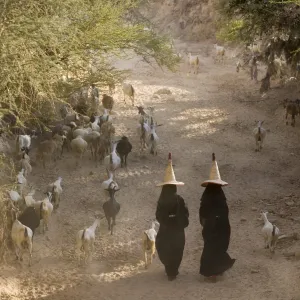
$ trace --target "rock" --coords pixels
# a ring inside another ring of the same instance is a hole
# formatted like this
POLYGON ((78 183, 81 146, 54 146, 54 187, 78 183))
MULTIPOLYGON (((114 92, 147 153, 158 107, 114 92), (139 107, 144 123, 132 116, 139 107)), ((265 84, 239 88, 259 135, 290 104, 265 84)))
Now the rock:
POLYGON ((166 95, 170 95, 173 93, 167 88, 162 88, 158 90, 153 94, 160 95, 164 95, 162 94, 166 95))
POLYGON ((94 172, 92 171, 90 171, 89 175, 94 175, 94 172))
POLYGON ((287 217, 287 213, 284 211, 280 211, 279 214, 280 217, 283 218, 287 217))
POLYGON ((294 257, 295 256, 295 252, 286 252, 282 254, 286 257, 294 257))
POLYGON ((156 94, 155 93, 152 97, 152 99, 156 99, 159 100, 160 98, 160 96, 156 94))
POLYGON ((259 273, 259 270, 256 269, 252 269, 251 272, 252 274, 259 273))
POLYGON ((296 222, 300 223, 300 217, 293 217, 292 220, 296 222))
POLYGON ((242 222, 246 222, 248 220, 245 218, 241 218, 240 221, 242 222))
POLYGON ((251 209, 252 211, 256 211, 259 210, 255 207, 252 207, 251 209))
POLYGON ((169 101, 176 101, 176 100, 175 96, 171 95, 169 95, 166 100, 169 101))
POLYGON ((284 203, 288 206, 293 206, 295 204, 293 200, 289 200, 291 201, 287 201, 284 203))

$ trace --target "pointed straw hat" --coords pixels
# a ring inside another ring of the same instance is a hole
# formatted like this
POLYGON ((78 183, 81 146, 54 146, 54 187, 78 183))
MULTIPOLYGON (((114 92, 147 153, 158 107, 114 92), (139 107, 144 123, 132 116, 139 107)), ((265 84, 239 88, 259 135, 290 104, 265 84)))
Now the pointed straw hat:
POLYGON ((183 182, 179 182, 176 180, 172 164, 172 157, 170 152, 169 155, 168 160, 168 165, 166 169, 164 178, 163 182, 156 185, 157 187, 169 184, 174 185, 184 185, 184 183, 183 182))
POLYGON ((218 185, 224 186, 228 185, 228 183, 222 180, 220 174, 217 162, 215 157, 215 153, 213 153, 212 156, 212 161, 213 161, 210 173, 209 180, 204 181, 201 185, 201 186, 205 187, 210 183, 218 185))

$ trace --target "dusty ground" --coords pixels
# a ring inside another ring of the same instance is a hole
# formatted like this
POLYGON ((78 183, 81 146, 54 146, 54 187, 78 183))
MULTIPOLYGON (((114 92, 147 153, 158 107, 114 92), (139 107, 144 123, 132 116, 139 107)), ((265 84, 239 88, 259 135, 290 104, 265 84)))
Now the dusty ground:
POLYGON ((36 165, 29 179, 30 183, 40 189, 37 199, 41 199, 45 187, 59 176, 63 177, 64 193, 59 211, 52 216, 49 232, 43 236, 38 231, 34 242, 33 265, 30 269, 8 259, 8 263, 0 268, 0 299, 47 299, 64 300, 121 299, 186 299, 299 299, 299 263, 295 258, 287 259, 283 253, 296 250, 299 242, 287 240, 279 242, 276 254, 272 256, 264 249, 261 234, 261 221, 257 220, 260 210, 268 210, 283 234, 297 232, 300 226, 297 222, 300 203, 299 194, 299 150, 300 124, 297 118, 296 129, 285 125, 283 119, 284 111, 279 105, 282 96, 279 90, 273 90, 269 97, 262 100, 256 91, 259 87, 251 82, 245 72, 235 73, 234 62, 228 60, 225 65, 214 64, 212 58, 206 55, 207 45, 184 45, 177 43, 177 49, 188 47, 190 51, 200 53, 201 60, 200 73, 196 76, 187 73, 186 65, 182 64, 178 73, 164 72, 141 63, 136 59, 126 62, 119 62, 119 66, 132 69, 131 81, 137 89, 137 102, 156 107, 155 115, 158 122, 164 125, 156 130, 160 139, 158 156, 139 156, 137 131, 137 111, 128 105, 124 106, 120 92, 116 95, 115 122, 119 135, 124 134, 129 136, 134 148, 129 158, 128 172, 121 170, 116 177, 122 189, 115 195, 121 206, 114 237, 108 234, 107 225, 104 219, 96 233, 96 253, 92 262, 86 267, 78 267, 74 255, 74 238, 77 231, 92 224, 95 215, 102 215, 102 204, 105 198, 99 187, 105 176, 103 165, 96 168, 86 155, 83 167, 78 171, 74 171, 74 162, 71 155, 46 172, 36 165), (160 190, 154 184, 163 178, 169 150, 173 153, 176 177, 187 184, 178 191, 186 199, 190 212, 190 225, 186 231, 186 246, 179 276, 175 282, 168 282, 157 257, 149 270, 144 271, 140 246, 141 232, 149 227, 150 221, 155 215, 155 209, 160 190), (203 282, 198 274, 202 245, 201 229, 198 219, 199 199, 203 191, 200 182, 208 177, 213 150, 217 157, 221 174, 230 185, 224 189, 228 199, 232 229, 232 237, 229 252, 237 261, 233 268, 225 275, 223 280, 215 284, 203 282), (268 131, 265 146, 261 153, 255 153, 252 132, 257 119, 265 119, 265 127, 268 131), (153 93, 164 86, 172 91, 172 96, 162 96, 158 99, 152 99, 153 93))

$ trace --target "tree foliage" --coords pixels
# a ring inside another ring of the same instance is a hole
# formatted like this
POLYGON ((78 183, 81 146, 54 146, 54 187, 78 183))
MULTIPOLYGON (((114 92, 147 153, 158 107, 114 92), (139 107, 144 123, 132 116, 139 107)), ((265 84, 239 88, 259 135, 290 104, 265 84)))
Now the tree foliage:
POLYGON ((300 38, 299 34, 300 26, 300 0, 288 0, 284 1, 274 0, 220 0, 218 5, 222 16, 221 29, 218 36, 226 40, 233 40, 242 42, 246 44, 259 40, 263 41, 263 58, 267 61, 272 61, 276 55, 284 54, 288 64, 295 68, 297 63, 300 59, 300 54, 298 50, 300 47, 300 38))
POLYGON ((145 31, 142 22, 132 22, 132 12, 139 6, 137 0, 23 0, 1 0, 0 5, 0 97, 3 104, 0 113, 4 113, 6 108, 16 110, 23 120, 42 117, 41 112, 46 106, 48 112, 53 111, 57 102, 65 100, 68 95, 78 87, 95 82, 102 84, 121 81, 124 77, 124 73, 112 67, 111 60, 112 56, 127 56, 130 50, 139 55, 149 62, 155 61, 159 65, 174 70, 178 59, 173 53, 167 37, 157 35, 152 31, 145 31))

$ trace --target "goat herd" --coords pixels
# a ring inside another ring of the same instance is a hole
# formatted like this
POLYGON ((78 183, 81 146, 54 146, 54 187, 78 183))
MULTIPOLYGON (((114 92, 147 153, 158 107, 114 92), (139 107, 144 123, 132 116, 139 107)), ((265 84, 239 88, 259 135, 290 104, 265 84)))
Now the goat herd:
MULTIPOLYGON (((120 188, 114 179, 116 170, 121 167, 127 166, 127 157, 133 148, 127 136, 115 140, 115 129, 111 112, 114 105, 113 97, 104 94, 102 100, 104 112, 101 116, 93 112, 90 117, 73 111, 69 111, 65 105, 61 110, 63 120, 53 125, 51 135, 39 142, 36 148, 36 160, 41 161, 45 169, 48 162, 54 162, 63 155, 64 149, 75 155, 76 167, 81 165, 84 154, 89 150, 96 165, 100 162, 104 165, 108 175, 108 179, 102 183, 101 188, 107 191, 110 199, 103 204, 103 210, 108 223, 108 228, 112 235, 116 221, 116 217, 120 210, 120 205, 115 198, 115 194, 120 188)), ((20 165, 21 170, 17 176, 17 191, 11 190, 9 194, 13 204, 13 211, 14 219, 11 234, 17 258, 22 261, 22 254, 27 249, 29 253, 29 263, 31 265, 33 237, 36 228, 40 226, 43 233, 47 230, 53 210, 58 210, 63 190, 61 185, 62 181, 61 177, 47 186, 45 199, 38 201, 34 200, 35 189, 28 190, 28 176, 32 170, 29 154, 31 147, 31 139, 38 139, 35 131, 30 131, 30 134, 18 135, 16 141, 16 158, 20 165)), ((137 106, 139 121, 137 129, 140 140, 140 148, 143 152, 147 147, 152 155, 157 155, 158 137, 156 131, 157 124, 154 120, 154 108, 150 107, 146 110, 141 106, 137 106)), ((91 258, 94 249, 95 231, 100 222, 97 218, 90 227, 80 230, 76 235, 76 250, 79 261, 83 252, 85 264, 91 258)), ((155 241, 156 233, 155 226, 158 222, 153 220, 150 229, 144 231, 142 244, 145 257, 145 267, 148 266, 147 252, 150 254, 150 265, 155 251, 155 241)), ((273 252, 279 235, 279 229, 268 221, 266 213, 262 214, 265 223, 263 230, 267 248, 268 246, 273 252)), ((295 126, 295 117, 300 111, 300 100, 292 101, 285 99, 286 119, 289 113, 292 117, 291 126, 295 126)), ((266 134, 266 130, 262 126, 263 122, 259 121, 253 133, 256 143, 256 151, 261 151, 266 134)), ((123 84, 124 101, 126 95, 130 97, 134 107, 134 96, 135 90, 131 84, 123 84)), ((199 66, 199 57, 194 58, 189 54, 190 64, 199 66)), ((220 56, 224 57, 224 49, 218 49, 220 56)), ((110 86, 109 91, 115 88, 110 86)))
MULTIPOLYGON (((52 212, 58 209, 63 191, 62 184, 62 177, 51 183, 46 187, 45 198, 39 202, 34 199, 35 190, 28 183, 28 176, 32 170, 30 155, 32 147, 32 139, 37 139, 36 154, 36 162, 40 161, 44 167, 62 157, 64 150, 69 151, 76 157, 76 167, 80 165, 84 154, 89 150, 96 166, 100 161, 105 167, 108 177, 100 186, 109 196, 109 200, 103 203, 103 211, 108 224, 108 230, 113 234, 117 214, 120 210, 120 205, 115 198, 115 193, 120 189, 114 178, 116 169, 127 166, 127 156, 132 150, 132 146, 127 136, 116 139, 111 111, 115 102, 112 97, 104 94, 102 101, 104 113, 98 117, 94 112, 90 117, 71 111, 64 114, 63 120, 52 125, 52 132, 48 135, 44 133, 40 142, 35 130, 30 130, 27 134, 17 135, 16 142, 16 160, 19 164, 21 170, 17 175, 17 190, 10 190, 9 195, 13 205, 13 222, 11 235, 17 258, 21 261, 24 250, 29 252, 29 263, 31 265, 33 238, 36 229, 40 227, 41 232, 45 233, 51 221, 52 212)), ((158 137, 155 130, 157 124, 154 120, 154 107, 149 107, 148 111, 141 106, 137 106, 139 121, 137 128, 142 151, 148 148, 151 154, 157 155, 157 149, 158 137)), ((76 236, 76 252, 80 263, 82 253, 85 264, 90 259, 94 249, 95 231, 100 222, 97 218, 91 226, 79 231, 76 236)), ((151 253, 150 264, 155 251, 155 239, 156 235, 155 226, 158 221, 153 221, 150 229, 144 231, 142 244, 145 256, 145 264, 147 268, 147 253, 151 253)), ((131 84, 123 85, 124 101, 125 95, 133 96, 134 90, 131 84)), ((60 112, 67 111, 65 106, 60 112)), ((132 96, 132 104, 134 107, 134 100, 132 96)))

